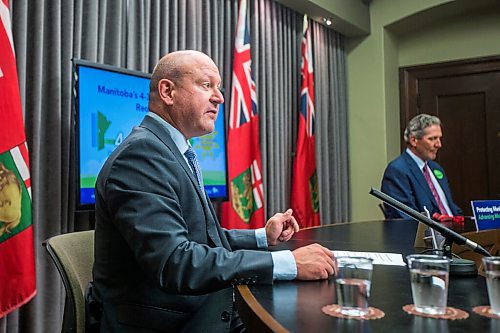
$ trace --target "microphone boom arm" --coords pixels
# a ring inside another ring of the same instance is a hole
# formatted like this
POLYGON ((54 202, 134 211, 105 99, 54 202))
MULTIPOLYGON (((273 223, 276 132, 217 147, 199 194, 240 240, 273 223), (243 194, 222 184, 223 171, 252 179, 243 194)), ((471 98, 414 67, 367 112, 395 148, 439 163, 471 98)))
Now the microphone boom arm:
POLYGON ((440 232, 446 239, 459 245, 463 245, 467 248, 475 252, 488 257, 492 255, 480 245, 474 242, 450 229, 434 221, 426 216, 402 203, 388 195, 372 187, 369 193, 391 206, 416 220, 425 224, 431 228, 440 232))

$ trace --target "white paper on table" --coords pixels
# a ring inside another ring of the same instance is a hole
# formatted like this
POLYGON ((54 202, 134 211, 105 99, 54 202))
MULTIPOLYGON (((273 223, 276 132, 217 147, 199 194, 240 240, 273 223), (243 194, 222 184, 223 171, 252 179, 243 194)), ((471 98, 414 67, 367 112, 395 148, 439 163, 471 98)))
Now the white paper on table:
POLYGON ((389 265, 402 266, 406 266, 406 264, 403 260, 402 254, 394 253, 389 253, 367 252, 347 251, 335 250, 331 250, 335 256, 361 257, 365 257, 373 259, 373 264, 378 265, 389 265))

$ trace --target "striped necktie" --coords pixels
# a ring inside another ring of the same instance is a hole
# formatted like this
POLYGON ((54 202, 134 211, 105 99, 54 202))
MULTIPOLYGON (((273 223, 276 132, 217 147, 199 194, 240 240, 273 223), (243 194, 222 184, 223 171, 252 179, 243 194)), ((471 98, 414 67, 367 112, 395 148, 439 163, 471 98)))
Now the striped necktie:
POLYGON ((441 214, 447 214, 447 212, 436 189, 432 181, 428 166, 426 163, 423 168, 423 173, 427 183, 437 203, 440 210, 441 214))
POLYGON ((196 154, 192 147, 188 147, 187 151, 184 154, 186 157, 193 173, 203 193, 203 180, 199 163, 197 159, 196 154))

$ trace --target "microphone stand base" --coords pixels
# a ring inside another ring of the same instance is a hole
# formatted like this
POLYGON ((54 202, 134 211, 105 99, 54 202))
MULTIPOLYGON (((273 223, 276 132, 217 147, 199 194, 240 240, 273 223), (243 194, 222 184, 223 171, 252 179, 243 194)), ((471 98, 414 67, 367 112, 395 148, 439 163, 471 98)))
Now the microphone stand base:
POLYGON ((473 277, 477 276, 478 272, 474 261, 466 259, 463 259, 453 258, 451 262, 450 263, 450 276, 463 277, 473 277))

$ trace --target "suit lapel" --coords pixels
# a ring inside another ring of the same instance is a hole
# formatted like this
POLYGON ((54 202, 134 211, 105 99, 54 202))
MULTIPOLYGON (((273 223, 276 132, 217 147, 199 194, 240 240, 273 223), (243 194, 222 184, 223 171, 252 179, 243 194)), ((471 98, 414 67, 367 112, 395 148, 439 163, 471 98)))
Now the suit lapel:
POLYGON ((434 170, 439 170, 442 174, 443 175, 440 179, 436 177, 437 180, 445 196, 448 203, 452 203, 451 196, 451 192, 449 188, 448 184, 443 171, 436 162, 432 161, 429 161, 428 163, 432 173, 434 173, 434 170))
POLYGON ((147 128, 155 134, 167 147, 174 155, 181 166, 191 181, 191 184, 195 189, 204 209, 206 226, 207 228, 207 233, 209 237, 216 246, 223 246, 216 223, 216 218, 212 208, 204 191, 202 192, 198 182, 190 168, 187 164, 184 158, 167 131, 164 128, 156 119, 146 116, 140 125, 147 128))

